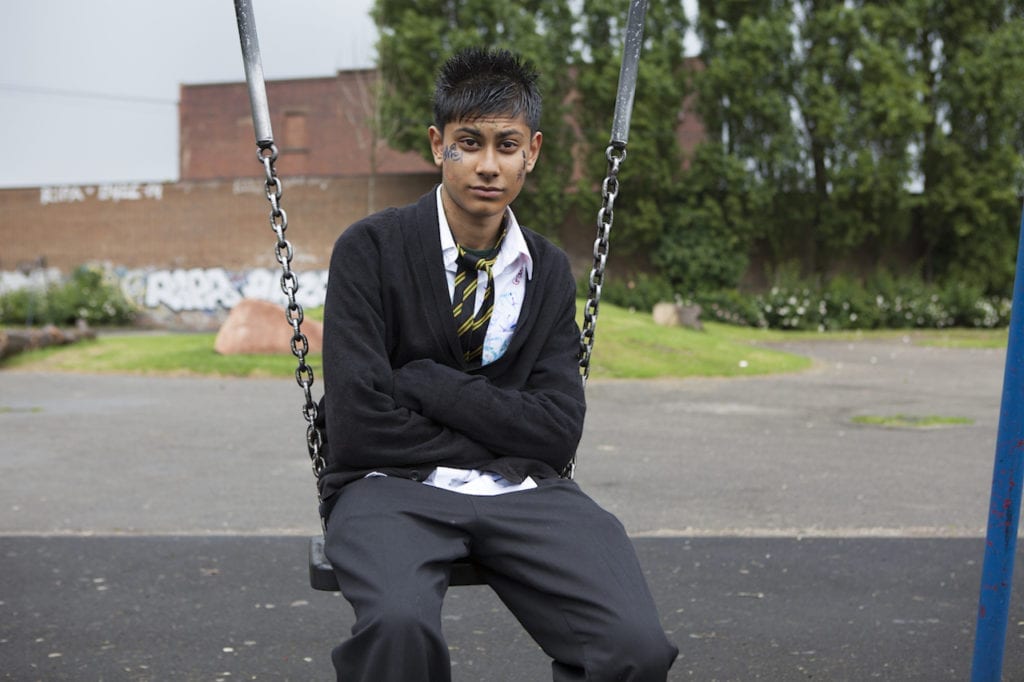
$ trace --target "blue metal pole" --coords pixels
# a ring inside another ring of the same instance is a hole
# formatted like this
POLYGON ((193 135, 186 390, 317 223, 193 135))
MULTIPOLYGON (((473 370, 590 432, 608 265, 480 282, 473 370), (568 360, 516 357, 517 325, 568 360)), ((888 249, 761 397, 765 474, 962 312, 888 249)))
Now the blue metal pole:
POLYGON ((972 682, 999 682, 1001 675, 1008 619, 1024 470, 1021 463, 1024 452, 1024 247, 1024 215, 1022 215, 1006 360, 989 513, 985 555, 982 572, 972 668, 972 682))

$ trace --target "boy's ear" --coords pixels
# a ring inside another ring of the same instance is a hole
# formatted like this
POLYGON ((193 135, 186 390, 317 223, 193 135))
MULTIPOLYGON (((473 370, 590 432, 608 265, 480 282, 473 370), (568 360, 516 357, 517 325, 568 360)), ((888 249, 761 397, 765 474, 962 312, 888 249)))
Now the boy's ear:
POLYGON ((431 149, 435 165, 441 168, 443 160, 443 134, 437 127, 432 125, 428 129, 428 136, 430 141, 431 149))
POLYGON ((538 159, 543 140, 543 136, 540 131, 536 131, 531 137, 529 145, 529 150, 526 167, 527 172, 531 172, 535 166, 538 159))

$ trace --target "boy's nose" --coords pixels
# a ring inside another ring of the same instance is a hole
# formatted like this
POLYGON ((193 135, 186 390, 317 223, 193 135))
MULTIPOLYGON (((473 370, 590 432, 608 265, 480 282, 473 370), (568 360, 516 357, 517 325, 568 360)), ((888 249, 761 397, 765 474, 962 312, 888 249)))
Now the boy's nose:
POLYGON ((497 151, 490 147, 485 147, 478 156, 477 161, 477 173, 483 175, 494 176, 498 174, 497 151))

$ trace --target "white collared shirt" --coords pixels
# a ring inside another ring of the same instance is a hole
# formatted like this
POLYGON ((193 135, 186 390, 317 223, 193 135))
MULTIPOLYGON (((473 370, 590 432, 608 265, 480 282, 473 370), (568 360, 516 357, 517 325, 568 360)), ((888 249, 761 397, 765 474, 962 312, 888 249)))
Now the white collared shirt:
MULTIPOLYGON (((486 365, 501 357, 507 348, 516 328, 526 289, 526 283, 532 275, 532 259, 518 223, 509 207, 506 211, 507 231, 492 272, 494 278, 495 296, 494 310, 486 332, 481 364, 486 365)), ((528 476, 522 483, 514 484, 497 474, 475 470, 467 470, 438 467, 424 480, 424 484, 464 494, 477 495, 497 495, 536 488, 536 482, 528 476)), ((440 185, 436 195, 442 251, 450 298, 454 296, 454 283, 458 268, 457 261, 458 250, 443 208, 440 185)), ((483 291, 487 281, 486 272, 479 272, 478 291, 483 291)), ((477 294, 474 315, 479 309, 485 296, 477 294)))
MULTIPOLYGON (((526 283, 532 276, 532 258, 519 224, 509 207, 506 211, 507 232, 492 271, 495 289, 494 311, 486 332, 482 357, 482 365, 492 363, 504 354, 516 329, 526 290, 526 283)), ((426 485, 463 494, 476 495, 498 495, 537 488, 536 482, 529 475, 520 483, 516 484, 495 473, 471 469, 455 469, 447 467, 436 467, 422 483, 426 485)), ((440 239, 450 298, 454 297, 454 283, 458 268, 457 261, 458 250, 445 214, 441 198, 441 186, 436 192, 440 239)), ((478 274, 478 291, 483 291, 487 281, 486 271, 478 274)), ((476 295, 474 314, 480 309, 484 295, 476 295)), ((387 476, 380 472, 372 472, 365 477, 387 476)))
MULTIPOLYGON (((519 225, 511 209, 506 208, 507 232, 496 261, 492 269, 495 291, 494 310, 486 332, 482 357, 482 365, 492 363, 504 354, 515 331, 525 294, 527 281, 532 277, 532 259, 519 225)), ((441 197, 441 187, 437 186, 436 195, 442 251, 450 298, 454 296, 454 283, 458 268, 457 262, 458 250, 445 214, 441 197)), ((481 270, 478 275, 478 292, 484 292, 487 281, 487 274, 481 270)), ((480 293, 476 298, 474 314, 480 309, 484 296, 480 293)))

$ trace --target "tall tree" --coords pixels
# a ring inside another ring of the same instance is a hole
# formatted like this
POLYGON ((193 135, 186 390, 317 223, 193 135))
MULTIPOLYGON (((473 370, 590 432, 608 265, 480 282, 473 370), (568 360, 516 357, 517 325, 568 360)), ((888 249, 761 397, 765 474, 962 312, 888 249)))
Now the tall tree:
MULTIPOLYGON (((677 135, 681 107, 688 90, 683 40, 689 24, 681 0, 665 2, 651 2, 648 6, 628 147, 620 178, 623 191, 616 203, 615 232, 616 247, 628 252, 645 253, 655 249, 662 234, 672 222, 679 207, 682 163, 677 135)), ((577 95, 574 117, 583 133, 580 149, 585 162, 577 196, 581 214, 594 216, 600 203, 597 182, 604 177, 607 167, 605 152, 613 117, 627 16, 628 3, 617 0, 583 0, 577 40, 580 46, 575 64, 577 95)))
POLYGON ((1013 260, 1022 178, 1024 87, 1024 13, 1021 0, 910 0, 898 4, 883 0, 759 0, 702 3, 699 23, 707 69, 698 82, 702 111, 715 144, 752 174, 750 193, 761 192, 761 201, 747 202, 758 210, 769 204, 759 229, 779 264, 790 254, 799 254, 804 274, 823 274, 856 249, 883 257, 887 246, 906 237, 911 224, 925 249, 924 274, 935 279, 956 278, 1000 293, 1008 290, 1013 274, 1013 260))
POLYGON ((544 135, 541 160, 529 179, 529 189, 516 201, 524 223, 541 232, 554 234, 564 221, 569 206, 563 201, 566 179, 572 175, 572 151, 576 140, 565 115, 571 84, 570 73, 573 17, 568 0, 529 0, 513 3, 503 3, 490 0, 377 0, 372 13, 380 33, 378 45, 379 65, 383 80, 381 118, 396 128, 390 142, 399 149, 420 151, 426 159, 432 160, 425 131, 432 122, 431 98, 436 71, 447 57, 462 48, 479 44, 513 49, 537 65, 545 104, 541 125, 544 135))
POLYGON ((903 68, 903 47, 888 25, 892 16, 874 7, 870 12, 856 2, 837 3, 826 0, 773 1, 761 2, 755 12, 746 3, 702 4, 700 26, 707 66, 698 83, 700 102, 709 130, 722 136, 715 141, 748 169, 760 200, 748 203, 755 207, 771 206, 757 231, 769 246, 777 266, 796 255, 805 274, 825 274, 851 249, 869 242, 883 244, 905 233, 907 201, 905 189, 913 171, 907 148, 925 116, 920 101, 921 83, 903 68))
POLYGON ((908 41, 908 66, 928 83, 924 100, 929 117, 916 138, 916 159, 923 189, 918 199, 917 228, 925 244, 927 272, 933 276, 970 282, 994 292, 1008 293, 1012 285, 1022 183, 1024 88, 1024 2, 1003 0, 913 0, 906 4, 916 23, 908 41))
MULTIPOLYGON (((696 73, 697 106, 709 139, 699 147, 684 181, 689 194, 686 208, 661 253, 666 260, 662 266, 679 287, 689 292, 734 287, 745 271, 755 240, 786 234, 789 225, 800 225, 803 207, 792 199, 803 190, 803 173, 798 134, 791 112, 794 74, 792 63, 793 38, 789 30, 794 18, 789 3, 770 0, 750 2, 726 1, 709 8, 702 2, 697 27, 703 43, 702 60, 705 67, 696 73)), ((774 242, 778 252, 786 251, 786 245, 774 242)))
POLYGON ((924 85, 920 78, 904 69, 905 48, 899 38, 909 18, 900 4, 867 6, 803 0, 800 11, 804 18, 798 54, 803 53, 804 68, 798 81, 797 100, 802 117, 805 148, 809 150, 818 248, 833 260, 864 244, 888 245, 907 236, 909 197, 906 189, 913 176, 909 148, 914 136, 927 119, 921 101, 924 85))
MULTIPOLYGON (((382 111, 385 120, 400 121, 400 131, 391 139, 400 148, 427 151, 422 131, 429 122, 430 83, 440 62, 458 48, 479 43, 509 47, 525 55, 539 66, 545 98, 543 158, 530 178, 531 188, 520 200, 530 225, 551 235, 560 229, 571 209, 588 218, 596 213, 599 197, 596 189, 605 171, 605 151, 612 118, 628 4, 620 0, 529 0, 517 3, 496 3, 490 0, 377 0, 374 15, 382 34, 379 45, 380 66, 386 86, 382 111)), ((617 205, 616 242, 638 251, 656 244, 677 200, 680 159, 675 132, 685 91, 683 42, 687 21, 681 0, 649 4, 629 150, 621 180, 629 187, 617 205)))

